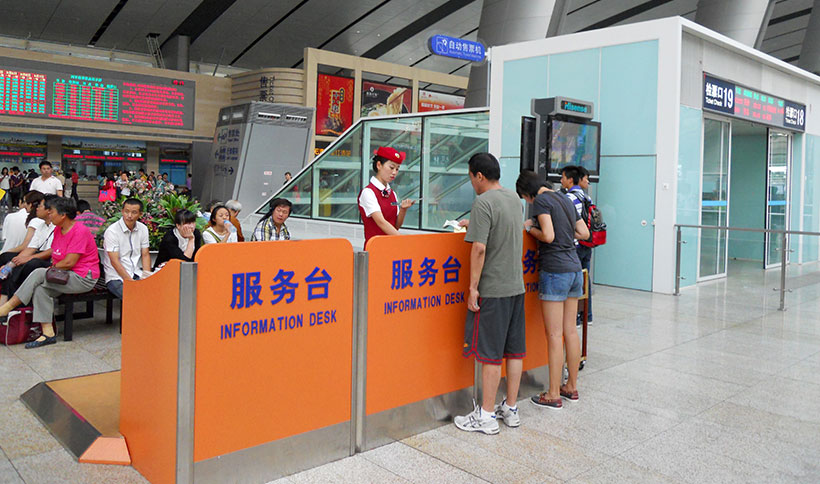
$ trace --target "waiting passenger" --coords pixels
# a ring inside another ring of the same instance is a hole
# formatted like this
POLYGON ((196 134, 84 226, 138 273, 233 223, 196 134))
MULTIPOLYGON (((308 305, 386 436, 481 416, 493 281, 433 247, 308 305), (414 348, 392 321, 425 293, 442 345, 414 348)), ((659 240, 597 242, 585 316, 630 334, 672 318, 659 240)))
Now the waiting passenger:
POLYGON ((237 237, 237 241, 242 242, 246 241, 241 228, 241 224, 238 220, 238 215, 242 209, 242 204, 235 200, 230 200, 224 204, 230 213, 230 224, 228 228, 231 232, 235 232, 237 237))
POLYGON ((398 235, 408 209, 414 204, 416 200, 404 199, 399 204, 397 196, 388 184, 396 178, 401 164, 407 155, 403 152, 399 152, 390 147, 381 147, 376 150, 372 165, 375 175, 370 178, 370 182, 361 192, 358 199, 360 215, 364 226, 365 240, 364 248, 373 236, 384 235, 398 235))
POLYGON ((36 268, 25 280, 11 299, 0 307, 0 316, 6 316, 12 310, 22 304, 33 304, 33 322, 41 325, 43 335, 36 340, 26 344, 25 348, 35 348, 56 343, 56 335, 53 323, 55 299, 64 294, 77 294, 91 291, 100 276, 98 252, 93 235, 84 225, 75 222, 76 209, 72 200, 58 197, 50 202, 49 215, 52 223, 55 227, 53 241, 49 252, 53 264, 51 268, 65 276, 65 280, 47 280, 47 268, 36 268))
POLYGON ((104 224, 106 220, 92 211, 89 201, 83 200, 79 200, 77 203, 77 208, 78 214, 75 221, 83 224, 90 230, 92 234, 96 235, 104 224))
MULTIPOLYGON (((5 238, 5 242, 2 251, 3 254, 10 253, 16 254, 25 249, 36 231, 37 227, 45 223, 42 219, 37 218, 36 213, 31 214, 33 206, 39 205, 40 201, 45 197, 42 193, 34 191, 27 194, 21 201, 19 210, 6 216, 3 223, 2 234, 5 238), (35 219, 37 221, 32 224, 35 219)), ((0 266, 4 264, 10 259, 3 261, 3 255, 0 253, 0 266)))
POLYGON ((53 168, 50 162, 45 160, 40 162, 39 166, 41 173, 41 177, 36 177, 31 181, 30 190, 35 190, 47 195, 49 194, 63 196, 63 183, 55 176, 53 176, 53 168))
POLYGON ((35 268, 50 266, 50 249, 53 238, 54 226, 50 223, 49 210, 50 204, 59 197, 52 195, 43 196, 40 192, 34 191, 27 194, 26 198, 32 200, 39 200, 33 205, 30 215, 29 230, 34 226, 34 230, 31 238, 26 238, 25 247, 18 251, 3 253, 0 257, 0 266, 12 262, 12 270, 2 282, 0 304, 5 303, 14 293, 19 286, 35 268))
MULTIPOLYGON (((567 174, 571 180, 572 184, 567 190, 567 196, 573 203, 582 218, 584 218, 583 213, 593 202, 589 194, 589 173, 587 169, 582 166, 575 166, 575 173, 571 172, 567 174)), ((576 249, 582 268, 588 270, 588 279, 587 312, 588 322, 591 324, 593 320, 592 303, 592 285, 591 264, 592 248, 582 244, 576 240, 576 249)), ((581 326, 583 315, 581 305, 579 305, 576 321, 576 326, 581 326)), ((586 216, 588 219, 589 215, 587 212, 586 216)), ((562 181, 564 176, 562 172, 562 181)))
POLYGON ((229 228, 230 224, 230 211, 223 205, 218 205, 212 209, 208 228, 202 232, 203 243, 206 244, 232 242, 237 242, 237 236, 236 232, 231 232, 229 228))
POLYGON ((284 198, 275 198, 269 204, 269 210, 265 216, 255 226, 251 241, 267 241, 290 240, 290 234, 285 224, 292 210, 292 203, 288 200, 284 198))
POLYGON ((583 293, 583 275, 574 244, 575 238, 586 239, 589 235, 588 229, 567 197, 547 188, 541 178, 532 171, 524 170, 520 174, 516 183, 516 190, 520 197, 533 205, 533 214, 537 224, 530 220, 525 221, 525 230, 539 241, 539 296, 548 342, 549 376, 549 388, 530 399, 538 406, 556 409, 562 408, 562 397, 573 402, 578 400, 577 379, 580 362, 580 344, 575 324, 578 299, 583 293), (562 337, 570 377, 565 385, 561 387, 563 364, 562 337))
POLYGON ((202 244, 202 235, 196 227, 196 222, 197 218, 195 214, 185 209, 179 209, 174 217, 175 227, 167 231, 161 240, 156 261, 154 265, 155 270, 170 260, 175 259, 192 262, 196 252, 198 251, 202 244))
POLYGON ((122 218, 108 227, 104 234, 104 244, 105 254, 103 260, 103 266, 105 270, 105 279, 108 290, 118 298, 123 298, 123 280, 138 280, 150 271, 149 233, 146 225, 139 221, 142 215, 143 203, 135 198, 129 198, 123 203, 122 218))

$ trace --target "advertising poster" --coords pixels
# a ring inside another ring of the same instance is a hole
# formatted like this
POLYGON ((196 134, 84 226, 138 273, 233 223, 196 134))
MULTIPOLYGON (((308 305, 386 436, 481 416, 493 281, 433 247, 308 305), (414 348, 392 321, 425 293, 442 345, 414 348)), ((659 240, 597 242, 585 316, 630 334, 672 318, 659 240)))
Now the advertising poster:
POLYGON ((316 106, 316 135, 339 136, 352 125, 353 117, 353 104, 354 80, 350 78, 323 74, 318 74, 318 80, 316 106))
POLYGON ((362 87, 362 104, 361 117, 381 116, 388 115, 394 115, 411 112, 412 100, 412 89, 408 87, 403 87, 386 84, 364 81, 362 87))
POLYGON ((454 95, 422 90, 419 90, 419 101, 418 112, 440 111, 454 109, 460 109, 464 107, 465 97, 454 95))

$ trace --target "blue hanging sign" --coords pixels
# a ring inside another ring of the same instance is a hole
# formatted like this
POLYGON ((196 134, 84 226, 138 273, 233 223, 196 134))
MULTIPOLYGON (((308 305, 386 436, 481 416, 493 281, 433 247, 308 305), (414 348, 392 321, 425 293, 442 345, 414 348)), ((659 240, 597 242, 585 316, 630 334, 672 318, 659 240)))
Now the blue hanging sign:
POLYGON ((486 49, 482 43, 443 35, 434 35, 429 38, 429 49, 433 54, 462 60, 476 62, 481 62, 485 59, 486 49))

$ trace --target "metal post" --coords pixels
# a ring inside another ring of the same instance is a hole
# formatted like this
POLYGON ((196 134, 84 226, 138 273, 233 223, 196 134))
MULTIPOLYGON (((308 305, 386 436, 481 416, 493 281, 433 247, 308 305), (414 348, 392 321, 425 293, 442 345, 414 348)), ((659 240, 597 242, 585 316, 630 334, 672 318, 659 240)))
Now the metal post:
POLYGON ((365 444, 366 377, 367 331, 368 253, 363 251, 354 253, 354 309, 352 359, 352 381, 351 430, 350 455, 363 451, 365 444))
POLYGON ((682 279, 681 274, 681 258, 682 244, 686 243, 682 239, 681 226, 676 226, 676 261, 675 284, 675 288, 674 295, 679 297, 680 293, 680 280, 682 279))
POLYGON ((788 254, 787 235, 785 231, 782 233, 781 244, 781 262, 780 285, 780 302, 779 311, 785 311, 786 274, 787 258, 788 254))
POLYGON ((179 302, 178 321, 178 371, 176 466, 176 483, 194 483, 194 416, 195 378, 196 332, 197 280, 197 263, 183 262, 180 268, 179 302))

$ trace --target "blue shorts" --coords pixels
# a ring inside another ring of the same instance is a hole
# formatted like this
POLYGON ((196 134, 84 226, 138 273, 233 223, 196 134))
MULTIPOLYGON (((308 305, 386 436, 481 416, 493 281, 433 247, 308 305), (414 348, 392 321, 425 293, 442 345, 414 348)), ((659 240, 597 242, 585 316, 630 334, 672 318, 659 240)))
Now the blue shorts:
POLYGON ((580 298, 583 294, 583 271, 564 273, 553 273, 541 271, 539 279, 539 299, 545 301, 564 301, 568 298, 580 298))

